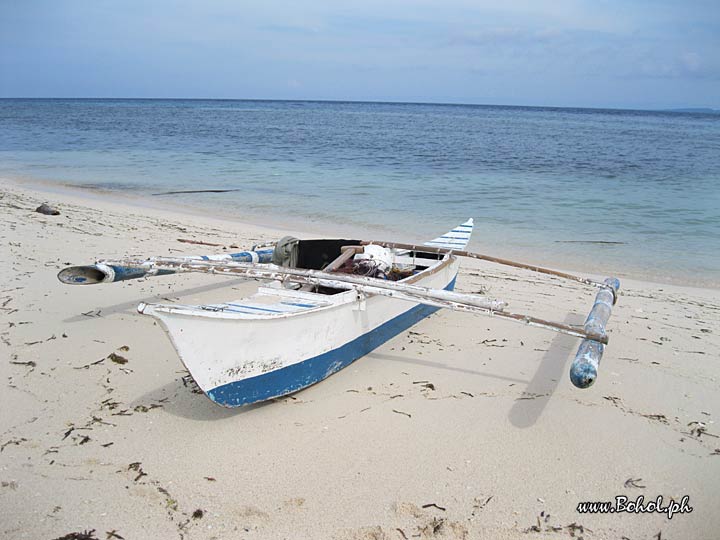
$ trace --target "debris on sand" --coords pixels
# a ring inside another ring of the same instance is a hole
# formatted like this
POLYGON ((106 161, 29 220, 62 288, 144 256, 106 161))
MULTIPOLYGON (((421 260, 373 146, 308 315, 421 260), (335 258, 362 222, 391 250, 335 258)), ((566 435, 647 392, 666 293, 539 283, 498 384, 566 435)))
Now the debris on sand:
POLYGON ((23 442, 27 442, 27 438, 20 438, 18 439, 11 439, 1 444, 0 445, 0 452, 2 452, 7 446, 12 445, 19 445, 23 443, 23 442))
POLYGON ((186 239, 178 238, 177 240, 178 242, 191 244, 209 246, 218 247, 222 247, 222 244, 208 242, 191 239, 186 239))
POLYGON ((113 362, 117 364, 124 364, 128 363, 128 360, 124 357, 116 353, 113 352, 109 354, 107 358, 113 362))
POLYGON ((35 212, 47 215, 60 215, 60 211, 55 208, 50 206, 45 203, 44 203, 37 207, 35 211, 35 212))
MULTIPOLYGON (((98 365, 102 363, 106 360, 109 360, 117 364, 123 365, 128 363, 128 359, 112 351, 109 355, 96 361, 80 366, 72 368, 75 369, 88 369, 92 366, 98 365)), ((128 350, 130 348, 124 349, 125 345, 118 350, 128 350)))
POLYGON ((136 482, 142 478, 143 476, 147 476, 147 473, 144 472, 141 466, 141 462, 134 462, 130 464, 129 463, 128 469, 136 472, 139 474, 134 478, 134 482, 136 482))
POLYGON ((56 538, 55 540, 98 540, 98 538, 94 536, 95 529, 90 529, 92 530, 81 532, 77 532, 69 533, 61 537, 56 538))
POLYGON ((628 478, 624 483, 624 487, 628 488, 632 487, 633 488, 638 488, 642 489, 647 487, 638 483, 642 481, 642 478, 628 478))

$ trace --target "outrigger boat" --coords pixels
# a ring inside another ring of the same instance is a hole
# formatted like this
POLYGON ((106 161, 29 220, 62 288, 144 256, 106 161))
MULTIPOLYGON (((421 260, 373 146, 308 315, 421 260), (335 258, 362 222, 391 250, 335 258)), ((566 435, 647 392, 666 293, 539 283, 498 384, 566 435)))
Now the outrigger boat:
POLYGON ((301 240, 285 237, 274 245, 231 254, 174 258, 155 257, 144 260, 101 261, 93 265, 64 268, 57 276, 65 284, 95 284, 183 272, 202 272, 246 277, 266 282, 250 297, 217 305, 138 304, 138 312, 157 318, 167 333, 180 358, 197 385, 213 402, 230 408, 288 395, 327 378, 440 308, 489 315, 565 333, 583 339, 569 374, 576 387, 585 388, 594 383, 607 339, 605 327, 616 299, 620 281, 612 277, 600 282, 552 270, 465 251, 473 230, 472 218, 447 233, 422 245, 343 239, 301 240), (557 276, 600 288, 584 326, 572 326, 506 311, 506 303, 479 295, 454 293, 460 257, 471 257, 557 276))

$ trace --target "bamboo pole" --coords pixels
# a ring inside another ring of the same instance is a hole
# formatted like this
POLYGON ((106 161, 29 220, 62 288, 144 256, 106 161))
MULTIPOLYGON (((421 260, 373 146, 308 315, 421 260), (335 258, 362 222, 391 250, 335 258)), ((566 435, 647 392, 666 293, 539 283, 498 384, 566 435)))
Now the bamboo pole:
POLYGON ((456 256, 467 257, 513 267, 529 270, 531 271, 555 276, 604 289, 609 288, 605 283, 582 277, 546 268, 491 256, 479 253, 420 245, 409 244, 393 242, 375 241, 362 241, 361 245, 368 245, 373 244, 388 248, 401 249, 412 251, 441 254, 451 253, 456 256))
MULTIPOLYGON (((152 268, 149 273, 171 270, 177 272, 199 272, 220 275, 237 275, 258 279, 286 281, 355 291, 365 294, 375 294, 452 310, 493 316, 570 335, 604 344, 609 341, 606 334, 541 319, 523 314, 512 313, 504 311, 506 304, 497 300, 493 300, 477 295, 452 292, 442 289, 434 289, 372 278, 342 274, 331 274, 321 271, 278 267, 274 265, 257 265, 248 263, 203 261, 190 261, 165 257, 157 257, 151 261, 152 268)), ((117 264, 125 266, 138 266, 149 263, 146 261, 123 260, 119 261, 103 261, 104 264, 117 264)))
MULTIPOLYGON (((498 311, 504 309, 507 303, 497 300, 491 300, 478 295, 458 293, 442 289, 435 289, 392 281, 347 274, 332 274, 323 271, 281 267, 270 264, 257 265, 259 264, 224 261, 189 261, 177 258, 157 257, 150 262, 152 266, 150 272, 170 270, 188 272, 202 272, 220 275, 239 275, 254 279, 286 281, 348 290, 355 289, 361 292, 372 289, 369 294, 380 294, 380 290, 395 292, 398 298, 400 293, 406 296, 412 296, 412 301, 419 302, 424 298, 440 302, 452 302, 469 305, 487 310, 498 311)), ((121 261, 104 261, 104 264, 116 264, 136 266, 144 261, 123 260, 121 261)))

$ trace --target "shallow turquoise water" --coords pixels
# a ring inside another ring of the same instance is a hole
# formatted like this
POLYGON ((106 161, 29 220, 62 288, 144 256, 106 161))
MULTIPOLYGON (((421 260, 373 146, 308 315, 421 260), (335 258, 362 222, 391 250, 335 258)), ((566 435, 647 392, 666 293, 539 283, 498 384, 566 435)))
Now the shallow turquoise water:
POLYGON ((659 279, 679 279, 702 283, 720 283, 720 115, 602 110, 411 104, 194 100, 0 100, 0 175, 38 178, 55 182, 141 194, 187 189, 238 189, 229 193, 157 197, 258 221, 341 223, 386 237, 430 238, 468 217, 475 217, 478 228, 471 247, 508 254, 531 253, 541 262, 605 271, 621 269, 659 279))

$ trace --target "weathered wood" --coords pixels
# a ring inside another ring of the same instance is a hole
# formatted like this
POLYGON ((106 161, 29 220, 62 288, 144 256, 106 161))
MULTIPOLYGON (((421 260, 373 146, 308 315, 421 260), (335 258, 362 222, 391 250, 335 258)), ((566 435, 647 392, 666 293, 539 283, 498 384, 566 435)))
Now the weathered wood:
POLYGON ((421 252, 442 254, 451 253, 456 256, 467 257, 513 267, 529 270, 531 271, 555 276, 600 288, 607 288, 606 284, 594 280, 542 267, 491 256, 483 254, 461 250, 453 250, 446 248, 438 248, 430 246, 380 241, 363 241, 362 245, 374 244, 390 248, 421 252))
POLYGON ((224 244, 213 243, 202 241, 191 239, 186 239, 178 238, 177 241, 183 243, 216 247, 220 247, 224 244))
POLYGON ((359 246, 343 246, 341 249, 341 254, 324 268, 324 271, 329 273, 335 271, 341 267, 356 254, 363 251, 363 247, 359 246))
MULTIPOLYGON (((274 265, 262 265, 224 261, 189 261, 177 258, 158 257, 151 261, 151 268, 149 272, 172 270, 179 272, 202 272, 220 275, 240 275, 254 279, 285 281, 363 292, 370 294, 381 294, 420 303, 425 299, 434 301, 467 305, 493 311, 501 310, 506 306, 505 302, 493 300, 477 295, 458 293, 446 290, 429 288, 392 281, 346 274, 332 274, 322 271, 281 267, 274 265), (380 290, 396 294, 379 293, 380 290)), ((141 265, 143 261, 123 260, 103 263, 133 266, 141 265)))
MULTIPOLYGON (((330 274, 321 271, 287 268, 270 265, 256 265, 245 263, 202 261, 193 261, 164 257, 159 257, 152 260, 152 271, 202 272, 220 275, 240 275, 254 279, 277 280, 348 290, 353 290, 363 294, 377 294, 403 300, 459 311, 493 316, 606 344, 609 340, 605 334, 542 319, 523 314, 512 313, 504 311, 506 303, 498 300, 490 300, 481 296, 415 286, 398 282, 380 280, 372 278, 342 274, 330 274)), ((146 261, 123 260, 121 261, 105 261, 104 264, 116 264, 126 266, 138 266, 146 261)))
POLYGON ((608 344, 608 338, 606 334, 591 331, 581 328, 538 318, 527 315, 497 311, 489 314, 492 316, 506 319, 536 327, 543 328, 565 334, 603 344, 608 344))

